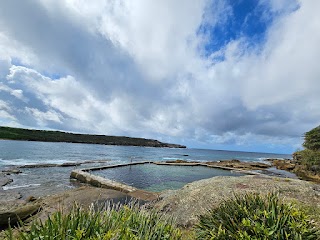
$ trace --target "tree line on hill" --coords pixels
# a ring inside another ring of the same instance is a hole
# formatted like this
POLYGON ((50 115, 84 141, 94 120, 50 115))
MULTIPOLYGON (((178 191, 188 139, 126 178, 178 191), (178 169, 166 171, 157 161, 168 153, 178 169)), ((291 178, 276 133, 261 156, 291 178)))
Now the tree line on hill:
POLYGON ((120 136, 95 135, 71 133, 58 131, 37 130, 17 128, 5 127, 0 127, 0 139, 17 140, 33 141, 52 142, 59 142, 80 143, 95 144, 112 145, 135 146, 161 147, 180 148, 186 148, 185 146, 177 144, 164 143, 157 140, 151 139, 140 138, 120 136))

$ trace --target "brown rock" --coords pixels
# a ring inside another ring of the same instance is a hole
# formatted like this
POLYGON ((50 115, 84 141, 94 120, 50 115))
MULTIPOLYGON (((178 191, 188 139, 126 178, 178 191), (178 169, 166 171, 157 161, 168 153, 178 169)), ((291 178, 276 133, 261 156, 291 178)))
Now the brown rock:
POLYGON ((293 163, 289 160, 282 160, 274 159, 272 162, 273 165, 278 169, 290 171, 294 169, 296 166, 297 165, 293 163))
POLYGON ((12 209, 5 211, 0 212, 0 224, 1 226, 6 225, 9 223, 11 224, 15 224, 21 220, 24 220, 28 218, 40 210, 40 205, 38 204, 28 204, 23 206, 22 206, 12 209))
POLYGON ((37 200, 37 198, 33 196, 28 196, 26 199, 27 202, 33 202, 37 200))
POLYGON ((235 159, 231 160, 224 160, 216 162, 206 162, 206 164, 210 165, 223 167, 227 167, 245 170, 261 170, 269 168, 270 166, 269 164, 256 162, 243 162, 239 160, 235 159))

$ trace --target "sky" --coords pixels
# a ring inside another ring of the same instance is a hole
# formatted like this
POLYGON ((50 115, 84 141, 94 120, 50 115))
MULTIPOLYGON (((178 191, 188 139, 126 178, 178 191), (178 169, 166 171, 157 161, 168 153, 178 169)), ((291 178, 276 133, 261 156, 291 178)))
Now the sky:
POLYGON ((303 134, 320 124, 320 25, 320 0, 129 0, 98 0, 94 1, 76 0, 0 0, 0 125, 38 129, 50 129, 72 132, 152 138, 162 141, 182 144, 192 148, 200 148, 262 152, 290 153, 302 148, 303 134))

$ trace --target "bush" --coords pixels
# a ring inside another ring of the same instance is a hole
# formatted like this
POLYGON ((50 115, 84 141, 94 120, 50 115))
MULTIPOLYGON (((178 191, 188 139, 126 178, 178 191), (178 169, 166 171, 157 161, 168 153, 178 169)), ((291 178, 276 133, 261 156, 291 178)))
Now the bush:
POLYGON ((308 132, 305 133, 304 140, 305 140, 303 144, 304 147, 310 150, 319 151, 320 149, 320 126, 317 127, 313 129, 308 132))
POLYGON ((38 239, 49 240, 57 239, 62 240, 73 240, 88 239, 95 240, 102 239, 106 240, 113 239, 129 240, 136 239, 142 240, 157 239, 180 239, 181 235, 180 230, 174 227, 172 220, 163 217, 155 212, 147 213, 132 204, 128 206, 109 206, 102 210, 97 211, 93 209, 87 211, 80 208, 74 207, 70 213, 64 215, 62 212, 57 212, 50 217, 44 223, 40 222, 36 222, 31 225, 30 229, 18 229, 18 233, 14 235, 11 227, 6 233, 7 239, 24 240, 38 239))
POLYGON ((243 195, 236 195, 233 199, 227 200, 221 204, 218 208, 210 210, 207 214, 199 217, 199 222, 195 227, 197 239, 284 239, 320 239, 320 233, 308 220, 305 214, 297 208, 291 204, 286 204, 280 203, 278 196, 275 194, 269 194, 264 197, 258 194, 247 194, 243 195))
POLYGON ((295 159, 301 164, 305 166, 309 170, 320 173, 320 152, 307 149, 300 151, 294 153, 294 159, 295 159))

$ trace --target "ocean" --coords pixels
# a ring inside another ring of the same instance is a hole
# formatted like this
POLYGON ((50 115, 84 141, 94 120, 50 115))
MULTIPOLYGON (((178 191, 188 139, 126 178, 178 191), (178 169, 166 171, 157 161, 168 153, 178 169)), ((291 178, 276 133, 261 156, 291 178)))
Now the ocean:
POLYGON ((88 162, 78 167, 57 167, 35 168, 23 168, 21 173, 16 175, 12 173, 10 176, 14 181, 2 188, 6 191, 18 191, 24 196, 32 195, 37 197, 44 195, 51 194, 77 186, 77 183, 70 180, 69 176, 72 169, 93 166, 115 164, 140 161, 158 161, 175 160, 179 159, 193 161, 212 161, 236 159, 244 161, 263 161, 268 158, 291 158, 291 155, 283 154, 261 153, 199 149, 156 148, 146 147, 120 146, 86 144, 42 142, 20 141, 0 140, 0 171, 6 169, 22 165, 39 164, 57 164, 81 162, 88 162))

